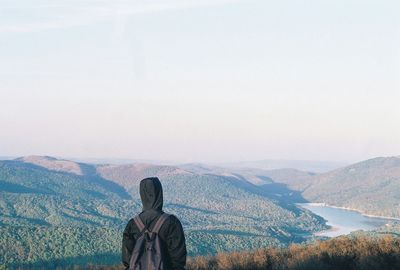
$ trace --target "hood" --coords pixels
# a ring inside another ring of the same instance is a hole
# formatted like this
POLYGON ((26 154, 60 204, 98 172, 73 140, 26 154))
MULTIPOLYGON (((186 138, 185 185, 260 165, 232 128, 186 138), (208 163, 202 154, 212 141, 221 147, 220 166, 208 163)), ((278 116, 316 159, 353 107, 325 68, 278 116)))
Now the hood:
POLYGON ((162 211, 163 203, 163 192, 161 183, 157 177, 150 177, 152 178, 147 178, 143 179, 140 183, 140 195, 142 202, 143 207, 143 211, 151 210, 155 210, 162 211))

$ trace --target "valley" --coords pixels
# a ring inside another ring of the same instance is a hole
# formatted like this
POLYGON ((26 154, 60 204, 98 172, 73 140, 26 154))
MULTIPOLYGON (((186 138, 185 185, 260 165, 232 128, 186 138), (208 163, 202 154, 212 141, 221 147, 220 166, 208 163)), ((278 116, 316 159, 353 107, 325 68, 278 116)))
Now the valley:
POLYGON ((31 156, 10 160, 0 160, 0 241, 1 265, 7 265, 11 267, 43 265, 50 267, 90 263, 95 261, 99 264, 118 264, 122 231, 128 220, 141 211, 141 205, 138 189, 140 180, 154 175, 160 178, 164 189, 165 211, 177 215, 181 220, 185 230, 189 255, 194 256, 255 249, 266 247, 283 247, 293 243, 307 243, 321 238, 317 233, 331 228, 323 218, 305 208, 297 207, 297 203, 319 202, 345 207, 353 207, 365 213, 398 217, 399 210, 394 203, 398 195, 394 188, 400 183, 398 158, 381 158, 322 173, 306 172, 290 168, 267 170, 258 168, 236 167, 225 168, 203 164, 161 165, 139 163, 127 164, 92 164, 41 156, 31 156), (358 201, 349 197, 348 193, 358 197, 358 201))
POLYGON ((284 246, 291 242, 299 243, 311 238, 313 233, 326 227, 322 219, 310 212, 293 207, 274 198, 257 186, 238 177, 212 174, 199 174, 176 167, 144 164, 112 165, 95 165, 56 159, 49 157, 26 157, 21 159, 0 161, 1 196, 0 200, 2 237, 0 238, 3 254, 1 263, 17 266, 22 262, 26 264, 46 264, 67 265, 71 263, 88 263, 98 254, 111 254, 107 263, 116 263, 119 259, 119 253, 122 231, 128 220, 141 210, 138 188, 140 180, 149 176, 158 176, 162 181, 165 197, 165 211, 179 216, 185 229, 188 245, 188 251, 190 256, 212 254, 222 251, 246 250, 269 246, 284 246), (100 233, 106 234, 105 238, 93 238, 100 233), (66 250, 63 238, 69 238, 66 250), (72 240, 79 239, 78 243, 72 240))

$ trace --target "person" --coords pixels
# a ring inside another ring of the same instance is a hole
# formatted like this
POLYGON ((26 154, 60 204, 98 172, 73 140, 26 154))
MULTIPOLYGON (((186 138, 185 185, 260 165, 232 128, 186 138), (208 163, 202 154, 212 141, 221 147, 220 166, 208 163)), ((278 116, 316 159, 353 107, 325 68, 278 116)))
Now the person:
MULTIPOLYGON (((185 268, 187 253, 184 232, 181 223, 178 218, 170 214, 161 227, 158 234, 165 247, 165 253, 164 264, 168 270, 184 270, 185 268)), ((140 183, 140 195, 143 207, 143 211, 138 215, 147 229, 152 230, 157 221, 164 212, 162 211, 163 205, 163 191, 161 183, 157 177, 144 178, 140 183)), ((126 270, 129 269, 130 260, 135 244, 136 240, 140 237, 141 233, 135 223, 133 218, 129 220, 129 221, 123 233, 122 248, 122 261, 126 270)))

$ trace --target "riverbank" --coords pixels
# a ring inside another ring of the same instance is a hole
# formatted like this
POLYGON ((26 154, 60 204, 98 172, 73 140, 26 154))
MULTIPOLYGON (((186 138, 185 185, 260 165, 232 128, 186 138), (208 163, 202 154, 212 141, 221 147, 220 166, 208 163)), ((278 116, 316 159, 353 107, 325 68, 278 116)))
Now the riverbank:
POLYGON ((330 225, 327 226, 330 226, 330 228, 326 230, 324 230, 314 233, 315 236, 319 236, 324 237, 322 236, 328 237, 332 237, 328 235, 333 234, 339 231, 340 229, 339 227, 335 227, 330 225))

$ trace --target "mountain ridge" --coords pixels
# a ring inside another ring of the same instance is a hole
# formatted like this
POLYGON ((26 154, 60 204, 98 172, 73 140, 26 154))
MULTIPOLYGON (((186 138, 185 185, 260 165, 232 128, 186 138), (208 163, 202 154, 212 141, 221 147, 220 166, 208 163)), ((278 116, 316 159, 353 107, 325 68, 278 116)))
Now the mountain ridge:
MULTIPOLYGON (((56 258, 64 258, 60 230, 66 230, 66 235, 72 239, 79 239, 80 247, 75 247, 71 258, 84 254, 88 260, 100 252, 112 250, 117 254, 119 247, 119 237, 109 245, 104 245, 101 239, 94 243, 92 238, 85 238, 85 232, 104 233, 109 237, 116 234, 120 237, 127 221, 140 211, 139 183, 142 178, 156 176, 161 179, 165 193, 165 211, 179 216, 186 230, 189 255, 203 255, 276 246, 280 247, 293 243, 315 240, 313 233, 327 228, 324 220, 308 211, 295 207, 297 202, 337 201, 346 207, 349 202, 346 193, 361 185, 364 192, 354 193, 363 205, 366 198, 378 206, 377 211, 383 212, 395 209, 392 203, 396 201, 400 171, 399 157, 380 157, 367 160, 325 173, 318 174, 291 169, 280 169, 270 170, 242 168, 231 169, 201 164, 185 164, 178 166, 146 164, 141 163, 116 165, 110 164, 90 164, 43 156, 30 156, 0 162, 0 229, 4 237, 0 237, 4 247, 1 251, 16 264, 20 258, 14 254, 35 254, 25 258, 29 264, 42 257, 48 241, 52 243, 54 252, 47 255, 46 260, 50 261, 56 258), (33 246, 34 234, 39 232, 43 237, 42 242, 37 240, 33 246), (15 245, 9 245, 7 239, 18 239, 15 245), (23 238, 30 239, 28 243, 23 242, 23 238), (99 244, 107 249, 96 248, 99 244)), ((114 254, 108 262, 115 263, 114 254)))
MULTIPOLYGON (((102 164, 98 165, 78 163, 47 157, 29 157, 29 158, 7 161, 0 161, 0 203, 1 231, 8 239, 15 237, 15 245, 8 244, 5 238, 0 237, 4 244, 3 252, 16 263, 20 258, 14 254, 36 255, 22 258, 28 263, 33 263, 42 256, 48 242, 53 243, 46 260, 58 258, 64 252, 59 227, 65 228, 67 236, 75 239, 79 237, 80 248, 76 247, 70 256, 75 257, 81 254, 90 256, 102 251, 97 245, 104 246, 100 238, 95 246, 89 236, 83 237, 85 231, 92 231, 96 234, 105 229, 108 236, 118 231, 119 238, 128 220, 141 211, 139 184, 142 178, 150 176, 159 176, 163 185, 165 211, 178 216, 184 226, 190 255, 213 254, 222 251, 248 250, 265 246, 284 246, 291 242, 301 242, 314 237, 312 233, 327 228, 322 219, 308 211, 290 207, 251 183, 237 177, 208 174, 198 174, 173 166, 158 166, 146 164, 114 165, 102 164), (33 245, 33 240, 25 244, 24 239, 35 239, 35 232, 43 233, 43 239, 33 245), (79 166, 81 174, 74 170, 79 166)), ((113 250, 119 250, 119 241, 113 241, 113 250)))

